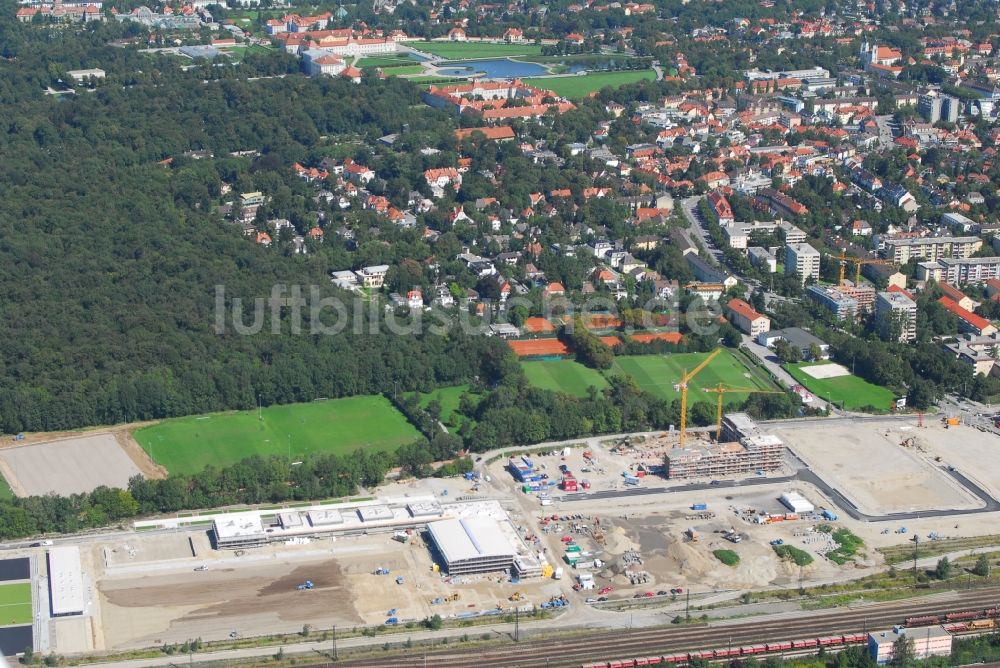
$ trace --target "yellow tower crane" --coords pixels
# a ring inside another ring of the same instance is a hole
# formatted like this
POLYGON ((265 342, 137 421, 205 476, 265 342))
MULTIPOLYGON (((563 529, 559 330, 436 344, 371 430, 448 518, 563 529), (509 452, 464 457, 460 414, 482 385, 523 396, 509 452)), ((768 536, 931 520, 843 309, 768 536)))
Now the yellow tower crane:
POLYGON ((681 396, 681 408, 679 438, 679 447, 684 447, 686 436, 687 406, 687 397, 688 383, 710 363, 717 356, 722 352, 723 348, 718 348, 713 351, 697 366, 690 372, 685 371, 679 384, 681 396))
POLYGON ((717 394, 717 407, 716 442, 721 438, 721 427, 723 411, 723 403, 724 395, 728 393, 767 394, 784 394, 784 391, 776 390, 764 390, 756 388, 742 387, 734 387, 720 383, 716 386, 711 388, 705 388, 704 392, 717 394))
POLYGON ((854 263, 856 268, 855 275, 855 286, 860 282, 861 269, 863 265, 887 265, 896 266, 892 261, 877 258, 867 259, 847 255, 841 251, 841 255, 835 255, 831 254, 830 257, 839 261, 839 286, 845 286, 845 267, 848 262, 854 263))

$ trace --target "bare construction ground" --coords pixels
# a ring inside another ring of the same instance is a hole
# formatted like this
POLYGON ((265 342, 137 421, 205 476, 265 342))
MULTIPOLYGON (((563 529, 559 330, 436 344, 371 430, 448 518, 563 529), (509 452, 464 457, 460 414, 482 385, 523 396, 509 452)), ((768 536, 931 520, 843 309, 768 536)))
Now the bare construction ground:
POLYGON ((963 509, 981 507, 982 502, 941 469, 942 465, 934 460, 922 443, 949 434, 943 430, 929 429, 918 430, 913 424, 887 421, 883 422, 830 423, 774 429, 775 433, 819 476, 850 499, 863 512, 874 515, 935 509, 963 509))
POLYGON ((914 437, 917 448, 925 450, 928 456, 940 457, 943 464, 953 466, 965 475, 976 482, 996 498, 1000 499, 1000 439, 996 435, 963 425, 946 428, 938 421, 927 420, 925 428, 915 428, 909 431, 908 436, 914 437))
POLYGON ((139 468, 121 447, 113 433, 102 433, 28 445, 0 449, 0 468, 14 492, 19 496, 44 495, 52 492, 62 495, 89 492, 101 485, 125 488, 130 477, 141 473, 139 468))
POLYGON ((247 551, 241 557, 230 551, 205 550, 207 538, 194 534, 195 557, 190 556, 189 533, 138 537, 92 546, 96 562, 106 559, 110 565, 99 578, 102 641, 107 649, 125 649, 180 642, 199 637, 208 640, 225 639, 233 631, 244 636, 299 632, 307 624, 318 630, 384 624, 391 608, 400 622, 417 621, 436 613, 447 616, 491 610, 519 590, 535 605, 561 592, 559 583, 551 580, 536 580, 515 586, 499 575, 450 579, 431 571, 431 555, 419 537, 404 545, 385 534, 315 541, 305 545, 275 545, 247 551), (296 588, 308 579, 316 585, 311 591, 296 588), (373 575, 379 566, 392 570, 390 575, 373 575), (433 604, 432 600, 453 597, 451 601, 433 604), (204 564, 208 570, 195 571, 204 564))

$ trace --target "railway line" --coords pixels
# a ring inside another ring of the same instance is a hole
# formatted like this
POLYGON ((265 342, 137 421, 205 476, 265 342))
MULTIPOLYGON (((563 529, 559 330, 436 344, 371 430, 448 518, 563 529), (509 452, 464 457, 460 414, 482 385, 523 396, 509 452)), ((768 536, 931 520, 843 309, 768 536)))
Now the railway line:
MULTIPOLYGON (((920 615, 936 615, 995 607, 1000 603, 1000 588, 989 588, 965 593, 960 600, 948 602, 932 601, 900 601, 794 619, 749 621, 736 623, 718 623, 708 626, 688 627, 684 626, 624 631, 601 631, 557 638, 543 638, 492 648, 477 647, 427 651, 411 650, 407 657, 396 653, 385 656, 339 661, 336 666, 364 666, 368 668, 431 665, 436 668, 497 667, 572 666, 630 656, 643 656, 781 641, 799 638, 862 632, 902 624, 908 618, 920 615)), ((317 668, 330 664, 314 664, 317 668)))

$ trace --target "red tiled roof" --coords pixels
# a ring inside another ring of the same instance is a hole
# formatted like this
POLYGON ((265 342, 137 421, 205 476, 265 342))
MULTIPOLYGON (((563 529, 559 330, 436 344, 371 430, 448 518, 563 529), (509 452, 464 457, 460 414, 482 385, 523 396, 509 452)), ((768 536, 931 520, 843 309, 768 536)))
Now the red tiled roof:
POLYGON ((455 137, 460 140, 470 137, 475 133, 482 133, 488 140, 515 139, 515 134, 511 126, 502 125, 493 127, 459 129, 454 132, 455 137))
POLYGON ((955 315, 959 318, 978 330, 981 331, 993 325, 989 321, 961 307, 953 300, 947 297, 941 297, 938 301, 944 308, 955 315))
POLYGON ((731 311, 746 318, 751 321, 755 320, 759 318, 766 317, 754 310, 750 304, 741 299, 733 298, 727 304, 727 308, 731 311))

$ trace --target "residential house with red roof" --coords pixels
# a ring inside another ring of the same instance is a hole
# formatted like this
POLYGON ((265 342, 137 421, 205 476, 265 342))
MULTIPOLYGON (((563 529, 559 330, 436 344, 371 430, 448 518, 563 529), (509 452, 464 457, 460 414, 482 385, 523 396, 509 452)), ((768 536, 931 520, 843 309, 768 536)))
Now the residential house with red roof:
POLYGON ((754 310, 752 306, 742 299, 734 298, 727 303, 726 309, 730 322, 744 333, 754 337, 770 330, 770 318, 754 310))

